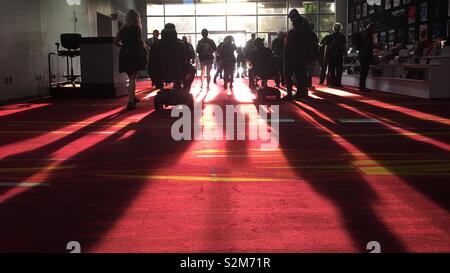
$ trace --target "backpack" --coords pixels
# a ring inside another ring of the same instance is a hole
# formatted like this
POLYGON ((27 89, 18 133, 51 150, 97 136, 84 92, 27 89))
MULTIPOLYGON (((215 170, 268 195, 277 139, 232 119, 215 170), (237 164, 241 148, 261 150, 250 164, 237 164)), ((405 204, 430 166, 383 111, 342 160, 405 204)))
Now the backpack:
POLYGON ((199 54, 206 55, 213 55, 214 51, 213 46, 212 48, 211 43, 210 41, 205 39, 206 40, 202 40, 199 45, 199 54))

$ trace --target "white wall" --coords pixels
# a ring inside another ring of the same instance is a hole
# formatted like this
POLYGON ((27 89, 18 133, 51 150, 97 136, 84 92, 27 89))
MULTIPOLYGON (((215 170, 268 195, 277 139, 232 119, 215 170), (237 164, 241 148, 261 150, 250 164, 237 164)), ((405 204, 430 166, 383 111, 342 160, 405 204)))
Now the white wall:
MULTIPOLYGON (((82 0, 81 6, 69 6, 65 0, 0 0, 0 101, 47 94, 48 76, 47 53, 56 51, 55 42, 59 42, 60 33, 81 33, 84 37, 97 36, 96 19, 97 11, 109 16, 116 13, 125 14, 130 8, 136 8, 135 0, 82 0), (5 84, 5 77, 12 77, 12 84, 5 84)), ((55 67, 56 72, 61 76, 65 71, 65 63, 62 59, 55 67)))

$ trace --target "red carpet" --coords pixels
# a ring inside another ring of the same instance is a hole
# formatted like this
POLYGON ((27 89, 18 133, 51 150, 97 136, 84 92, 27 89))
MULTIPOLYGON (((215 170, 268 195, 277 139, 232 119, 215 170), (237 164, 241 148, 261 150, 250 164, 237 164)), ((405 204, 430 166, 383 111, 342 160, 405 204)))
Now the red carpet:
MULTIPOLYGON (((44 99, 3 107, 0 111, 0 252, 64 252, 68 241, 80 241, 83 252, 366 252, 366 244, 371 241, 380 241, 383 252, 450 252, 450 127, 450 100, 426 100, 396 96, 377 92, 363 96, 351 89, 343 91, 319 87, 310 99, 295 104, 281 103, 281 122, 279 150, 261 151, 259 141, 207 141, 175 142, 169 137, 174 119, 170 117, 170 111, 153 112, 153 94, 149 89, 149 82, 139 84, 139 97, 143 100, 136 111, 128 112, 124 109, 127 98, 106 100, 70 99, 44 99)), ((234 94, 227 95, 221 87, 213 86, 211 92, 201 91, 197 80, 192 89, 198 100, 220 105, 244 103, 251 108, 251 95, 243 82, 237 82, 234 94)), ((202 123, 214 122, 205 116, 202 123)))

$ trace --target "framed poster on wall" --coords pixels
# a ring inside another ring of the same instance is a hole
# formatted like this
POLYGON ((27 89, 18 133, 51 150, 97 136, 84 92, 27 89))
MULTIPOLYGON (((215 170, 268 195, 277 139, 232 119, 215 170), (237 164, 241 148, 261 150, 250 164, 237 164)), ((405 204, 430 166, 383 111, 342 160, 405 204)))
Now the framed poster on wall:
POLYGON ((428 2, 422 2, 420 8, 420 16, 421 22, 425 22, 428 21, 428 2))
POLYGON ((369 14, 374 14, 375 12, 375 6, 374 5, 372 6, 367 7, 369 8, 369 14))
POLYGON ((410 8, 409 6, 408 13, 408 23, 410 24, 414 24, 416 21, 417 14, 416 10, 416 6, 411 6, 410 8))
POLYGON ((433 25, 433 30, 432 37, 433 39, 437 39, 437 38, 441 37, 442 34, 441 29, 441 23, 439 22, 435 22, 433 25))
POLYGON ((450 21, 448 21, 447 24, 447 36, 449 36, 450 32, 450 21))
POLYGON ((367 3, 363 3, 362 8, 362 16, 363 18, 367 17, 368 13, 368 7, 367 3))
POLYGON ((358 4, 356 7, 356 14, 355 18, 358 19, 362 18, 361 17, 361 5, 358 4))
POLYGON ((448 0, 448 11, 447 16, 450 17, 450 0, 448 0))
POLYGON ((423 24, 421 25, 420 26, 419 37, 419 41, 422 42, 426 41, 428 38, 428 26, 427 24, 423 24))
POLYGON ((391 0, 386 0, 385 5, 385 9, 388 10, 390 9, 392 5, 391 4, 391 0))

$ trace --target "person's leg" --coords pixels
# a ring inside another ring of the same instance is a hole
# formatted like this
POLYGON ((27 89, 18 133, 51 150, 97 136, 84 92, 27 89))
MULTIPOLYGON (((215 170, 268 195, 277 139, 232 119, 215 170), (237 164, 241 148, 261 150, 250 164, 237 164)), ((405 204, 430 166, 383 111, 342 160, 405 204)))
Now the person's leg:
POLYGON ((229 78, 230 84, 230 88, 233 88, 234 80, 234 76, 236 68, 236 63, 232 63, 231 65, 230 63, 230 69, 229 73, 230 71, 229 78))
POLYGON ((223 66, 221 62, 218 62, 217 65, 217 70, 214 77, 214 84, 217 84, 217 79, 220 75, 222 79, 221 73, 222 75, 223 66))
POLYGON ((129 96, 128 105, 128 109, 135 109, 136 105, 136 98, 135 94, 136 84, 137 71, 133 71, 128 73, 129 82, 128 91, 128 98, 129 96))
POLYGON ((330 82, 328 82, 328 86, 329 85, 334 87, 336 84, 336 66, 335 57, 333 56, 334 57, 330 57, 329 64, 329 68, 330 82))
POLYGON ((248 64, 247 60, 244 60, 243 63, 243 71, 241 77, 244 78, 247 76, 248 70, 248 64))
POLYGON ((343 68, 343 56, 339 56, 337 59, 336 68, 336 78, 337 86, 340 87, 342 86, 342 82, 343 68))
POLYGON ((201 88, 203 88, 203 86, 206 74, 206 65, 203 63, 201 63, 201 88))
POLYGON ((322 85, 323 85, 326 79, 327 73, 327 66, 326 62, 322 61, 321 66, 320 83, 322 85))
POLYGON ((226 89, 228 86, 228 64, 226 63, 221 64, 223 65, 224 75, 223 79, 224 81, 224 88, 226 89))
POLYGON ((308 88, 307 64, 303 64, 298 66, 295 72, 297 91, 295 98, 307 97, 308 95, 308 91, 307 86, 308 88))
POLYGON ((209 88, 211 80, 211 74, 212 66, 212 62, 208 64, 207 67, 207 87, 209 88))
POLYGON ((248 73, 249 73, 249 87, 250 89, 254 89, 256 86, 255 81, 255 77, 254 68, 251 68, 248 73))
POLYGON ((286 82, 287 94, 286 99, 288 100, 292 100, 293 94, 293 72, 289 69, 285 69, 285 76, 286 82))
POLYGON ((313 86, 312 83, 313 71, 314 67, 314 63, 309 63, 307 66, 307 78, 306 85, 309 89, 310 88, 313 86))
POLYGON ((361 58, 360 61, 361 66, 360 79, 360 86, 359 86, 362 90, 366 89, 366 81, 368 76, 369 70, 369 61, 365 58, 361 58))

